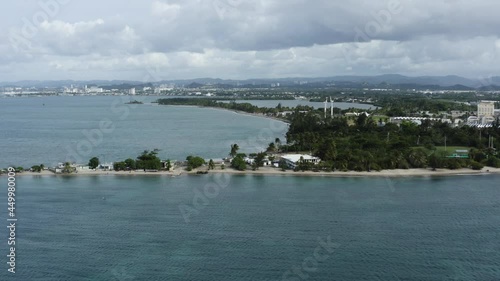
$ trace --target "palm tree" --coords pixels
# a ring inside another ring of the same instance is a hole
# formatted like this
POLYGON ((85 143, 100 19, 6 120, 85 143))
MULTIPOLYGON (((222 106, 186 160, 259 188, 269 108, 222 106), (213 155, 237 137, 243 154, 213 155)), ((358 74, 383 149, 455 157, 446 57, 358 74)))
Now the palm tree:
POLYGON ((215 168, 215 164, 213 160, 211 159, 210 158, 208 165, 208 169, 210 170, 214 170, 215 168))
POLYGON ((276 151, 276 147, 275 143, 271 142, 268 147, 267 150, 267 152, 271 152, 271 153, 276 151))
POLYGON ((231 144, 231 150, 229 155, 232 157, 235 157, 236 156, 239 149, 239 146, 237 144, 233 144, 232 146, 231 144))
POLYGON ((281 144, 281 142, 280 138, 276 138, 275 141, 276 146, 279 151, 281 144))
POLYGON ((69 162, 67 162, 64 164, 64 168, 62 169, 62 173, 69 174, 73 173, 75 169, 74 166, 73 168, 69 162))
POLYGON ((408 161, 413 168, 425 168, 427 165, 427 160, 428 156, 424 150, 420 148, 421 149, 414 149, 409 153, 408 157, 408 161))

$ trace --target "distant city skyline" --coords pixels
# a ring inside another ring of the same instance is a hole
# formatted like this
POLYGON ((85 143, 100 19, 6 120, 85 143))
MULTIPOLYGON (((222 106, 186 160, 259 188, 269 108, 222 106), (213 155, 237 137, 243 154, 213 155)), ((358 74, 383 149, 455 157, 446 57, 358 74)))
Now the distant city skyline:
POLYGON ((422 1, 389 0, 385 1, 317 1, 295 0, 286 2, 274 0, 249 1, 245 0, 181 1, 176 0, 116 1, 41 0, 37 1, 10 1, 5 3, 0 22, 0 36, 5 39, 0 42, 0 81, 41 80, 112 80, 155 81, 206 77, 228 79, 303 77, 324 77, 340 75, 374 75, 394 73, 410 76, 458 75, 473 79, 483 79, 490 76, 500 76, 497 66, 500 62, 500 19, 496 14, 500 4, 484 0, 471 2, 462 0, 422 1))

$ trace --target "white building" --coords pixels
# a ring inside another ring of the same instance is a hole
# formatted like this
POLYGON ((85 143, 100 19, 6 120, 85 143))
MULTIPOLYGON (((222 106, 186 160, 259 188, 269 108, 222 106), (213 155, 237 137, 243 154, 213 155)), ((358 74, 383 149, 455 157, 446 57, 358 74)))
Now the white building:
POLYGON ((104 163, 99 165, 99 169, 106 171, 110 171, 114 170, 114 164, 112 163, 104 163))
POLYGON ((301 160, 307 163, 311 163, 315 165, 316 165, 321 162, 320 158, 309 155, 295 154, 290 154, 282 156, 282 159, 285 161, 289 168, 295 169, 301 160))
POLYGON ((433 122, 439 122, 451 124, 453 120, 444 118, 443 119, 437 118, 417 117, 391 117, 389 122, 398 125, 402 124, 404 122, 412 122, 416 124, 421 125, 424 120, 427 120, 433 122))
POLYGON ((104 89, 96 86, 87 87, 87 85, 85 85, 85 93, 93 94, 98 93, 103 93, 104 89))
POLYGON ((131 88, 129 91, 129 94, 132 95, 136 95, 136 89, 135 88, 131 88))
POLYGON ((495 114, 495 102, 493 101, 481 101, 478 105, 478 116, 479 118, 486 117, 493 117, 495 114))

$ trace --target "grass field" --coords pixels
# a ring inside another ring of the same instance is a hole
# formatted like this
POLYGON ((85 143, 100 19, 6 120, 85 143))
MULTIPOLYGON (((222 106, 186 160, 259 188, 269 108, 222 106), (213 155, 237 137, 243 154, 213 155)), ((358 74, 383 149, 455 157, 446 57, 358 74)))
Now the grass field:
POLYGON ((438 152, 443 151, 441 152, 454 153, 457 151, 455 150, 466 150, 468 151, 472 148, 467 147, 457 146, 447 146, 445 150, 445 146, 436 146, 436 151, 438 152))

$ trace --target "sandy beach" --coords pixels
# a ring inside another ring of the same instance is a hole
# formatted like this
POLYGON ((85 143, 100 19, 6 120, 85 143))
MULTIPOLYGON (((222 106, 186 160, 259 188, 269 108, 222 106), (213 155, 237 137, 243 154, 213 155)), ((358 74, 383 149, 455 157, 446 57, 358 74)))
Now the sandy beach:
MULTIPOLYGON (((263 167, 256 171, 246 170, 248 171, 239 171, 228 168, 223 170, 219 169, 209 171, 209 174, 214 174, 221 173, 235 175, 275 176, 288 176, 311 177, 380 177, 388 178, 407 177, 449 176, 472 175, 477 175, 500 174, 500 168, 493 168, 487 167, 482 170, 461 169, 455 170, 439 169, 435 171, 428 169, 388 170, 368 172, 357 172, 353 171, 343 172, 339 171, 333 172, 311 172, 313 171, 296 172, 288 170, 286 172, 276 168, 263 167)), ((17 173, 16 176, 168 176, 173 177, 186 175, 197 176, 203 176, 196 173, 199 171, 206 171, 206 169, 193 170, 189 172, 182 168, 178 168, 173 171, 146 172, 138 171, 88 171, 69 174, 55 174, 49 171, 44 171, 40 173, 34 172, 27 172, 17 173)), ((7 176, 5 173, 1 176, 7 176)))

